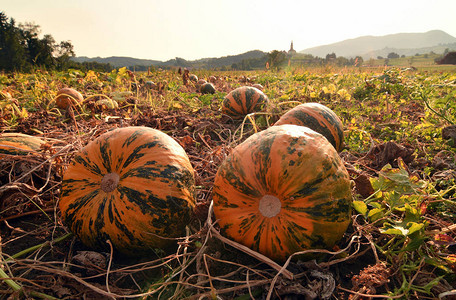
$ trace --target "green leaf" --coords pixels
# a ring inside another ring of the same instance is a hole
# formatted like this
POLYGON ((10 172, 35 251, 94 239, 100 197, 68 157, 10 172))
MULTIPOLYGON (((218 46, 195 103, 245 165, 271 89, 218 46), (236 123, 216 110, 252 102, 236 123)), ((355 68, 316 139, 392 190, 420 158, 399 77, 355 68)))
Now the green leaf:
POLYGON ((369 211, 368 216, 372 222, 377 220, 383 217, 384 215, 384 213, 382 209, 378 208, 374 208, 369 211))
POLYGON ((407 251, 414 251, 420 247, 426 240, 426 238, 422 236, 417 236, 419 237, 413 238, 407 243, 407 244, 404 250, 407 251))
POLYGON ((393 226, 392 228, 384 229, 380 229, 380 232, 384 234, 398 235, 402 236, 406 236, 408 232, 408 230, 400 226, 393 226))
POLYGON ((410 235, 414 233, 419 231, 424 228, 425 224, 424 223, 420 223, 410 222, 406 225, 408 225, 408 234, 406 235, 410 235))
POLYGON ((381 203, 376 202, 372 202, 370 203, 369 203, 372 207, 380 209, 381 207, 382 209, 382 207, 381 203))
POLYGON ((430 265, 434 266, 443 270, 448 273, 450 273, 452 272, 450 268, 447 267, 445 263, 441 260, 436 258, 428 257, 425 259, 425 263, 429 264, 430 265))
POLYGON ((353 201, 353 206, 356 211, 364 216, 366 216, 368 211, 366 203, 364 201, 360 201, 356 200, 357 201, 353 201))
POLYGON ((423 188, 425 186, 425 182, 420 180, 415 176, 410 176, 406 169, 405 165, 402 160, 399 160, 399 168, 392 168, 390 164, 385 165, 379 173, 379 178, 371 180, 373 188, 377 190, 388 191, 392 191, 396 192, 400 194, 410 194, 415 193, 417 189, 423 188))

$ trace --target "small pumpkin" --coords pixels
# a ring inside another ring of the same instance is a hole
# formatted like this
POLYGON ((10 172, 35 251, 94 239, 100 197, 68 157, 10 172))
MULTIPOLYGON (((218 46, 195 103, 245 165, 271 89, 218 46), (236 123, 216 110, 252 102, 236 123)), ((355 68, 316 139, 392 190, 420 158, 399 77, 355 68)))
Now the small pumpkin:
POLYGON ((112 99, 107 98, 103 98, 103 99, 98 100, 95 102, 95 106, 102 110, 107 109, 115 109, 119 107, 118 102, 112 99))
POLYGON ((189 80, 193 82, 193 83, 197 83, 198 81, 199 80, 197 75, 193 74, 189 74, 189 80))
POLYGON ((206 83, 208 82, 204 79, 199 79, 197 83, 195 85, 197 89, 197 91, 201 91, 201 87, 206 83))
POLYGON ((145 87, 148 89, 152 90, 156 90, 157 88, 157 84, 155 82, 151 81, 146 81, 145 83, 145 87))
POLYGON ((221 165, 215 177, 213 193, 214 213, 223 234, 236 241, 277 261, 283 261, 294 252, 315 248, 331 248, 341 239, 350 222, 352 196, 349 176, 340 157, 331 144, 320 134, 306 127, 291 125, 273 126, 251 136, 235 148, 221 165))
POLYGON ((59 204, 63 221, 80 239, 87 246, 98 249, 109 249, 106 240, 110 240, 116 250, 127 255, 138 255, 151 254, 153 248, 167 249, 176 243, 172 238, 183 236, 185 232, 185 227, 189 221, 194 203, 195 181, 193 168, 183 148, 173 138, 162 132, 148 127, 127 127, 107 132, 94 140, 77 153, 64 173, 59 204))
POLYGON ((342 151, 344 144, 344 134, 342 121, 339 118, 331 109, 324 105, 317 103, 305 103, 297 106, 285 113, 275 124, 276 125, 291 124, 308 127, 325 136, 338 152, 342 151))
POLYGON ((201 86, 200 90, 202 94, 214 94, 216 90, 213 84, 211 83, 205 83, 201 86))
POLYGON ((57 93, 57 95, 55 99, 56 105, 58 108, 63 109, 67 109, 70 105, 80 103, 82 103, 84 99, 81 93, 80 93, 76 90, 72 88, 61 88, 57 93))
POLYGON ((268 103, 269 99, 263 92, 256 88, 249 86, 244 86, 235 89, 226 95, 222 104, 222 112, 234 118, 241 118, 250 113, 254 112, 261 111, 266 104, 268 103))
POLYGON ((261 84, 253 84, 252 87, 256 88, 262 91, 264 88, 261 84))
POLYGON ((4 133, 0 135, 0 154, 19 155, 23 155, 27 154, 31 152, 37 152, 41 150, 41 146, 45 144, 45 141, 39 137, 29 135, 20 133, 4 133))
POLYGON ((6 91, 0 91, 0 100, 4 100, 11 99, 12 97, 10 93, 6 91))

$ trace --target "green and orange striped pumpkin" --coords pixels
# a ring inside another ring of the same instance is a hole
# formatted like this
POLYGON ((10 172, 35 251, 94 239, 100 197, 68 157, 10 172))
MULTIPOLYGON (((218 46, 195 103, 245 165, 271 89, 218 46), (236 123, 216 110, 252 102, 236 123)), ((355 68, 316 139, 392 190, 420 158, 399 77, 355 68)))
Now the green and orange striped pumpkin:
POLYGON ((320 134, 306 127, 291 125, 274 126, 251 136, 235 148, 221 165, 215 177, 213 193, 214 214, 221 228, 221 232, 230 238, 277 261, 283 261, 290 255, 298 251, 316 248, 331 248, 341 239, 349 224, 352 200, 350 179, 342 161, 332 145, 320 134))
POLYGON ((222 104, 222 113, 230 116, 234 118, 242 118, 246 115, 250 113, 261 111, 268 102, 268 97, 260 90, 256 88, 249 86, 244 86, 235 89, 226 95, 222 104))
POLYGON ((41 146, 45 144, 45 142, 42 138, 25 134, 19 133, 4 133, 0 135, 0 154, 19 155, 24 155, 30 153, 35 153, 41 151, 41 146))
POLYGON ((176 244, 175 238, 185 235, 185 227, 189 221, 195 201, 194 197, 195 189, 194 170, 183 148, 174 139, 162 132, 148 127, 126 127, 105 133, 92 141, 75 155, 64 174, 59 205, 64 223, 75 233, 86 246, 98 249, 109 249, 107 242, 108 238, 117 250, 128 255, 153 254, 152 249, 156 248, 165 249, 176 244))
POLYGON ((276 125, 291 124, 308 127, 325 136, 338 152, 342 151, 344 144, 344 135, 342 122, 336 114, 329 108, 324 105, 317 103, 305 103, 297 106, 285 113, 275 124, 276 125))

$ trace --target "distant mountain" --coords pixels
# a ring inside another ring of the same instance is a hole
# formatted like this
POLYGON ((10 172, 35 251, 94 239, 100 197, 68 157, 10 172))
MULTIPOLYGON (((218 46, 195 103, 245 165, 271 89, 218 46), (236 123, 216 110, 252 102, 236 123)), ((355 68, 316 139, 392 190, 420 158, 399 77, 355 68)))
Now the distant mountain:
MULTIPOLYGON (((97 57, 91 58, 83 56, 73 58, 74 61, 79 62, 91 62, 108 63, 117 68, 122 67, 132 67, 136 66, 147 67, 152 66, 161 67, 159 66, 168 67, 174 66, 179 67, 202 68, 213 68, 230 67, 234 64, 240 64, 245 60, 260 60, 264 59, 265 63, 267 53, 259 50, 253 50, 242 54, 226 56, 217 58, 206 58, 190 61, 178 57, 167 61, 163 61, 143 59, 139 59, 128 57, 109 57, 105 58, 97 57)), ((263 61, 261 65, 264 65, 263 61)))
POLYGON ((298 52, 320 57, 326 57, 327 54, 334 53, 338 56, 342 56, 348 58, 357 56, 361 56, 365 59, 374 58, 378 56, 386 56, 388 53, 395 52, 400 55, 413 55, 417 53, 425 53, 436 50, 437 49, 442 49, 441 54, 447 48, 455 47, 456 42, 456 38, 440 30, 435 30, 423 33, 401 33, 382 36, 364 36, 335 43, 306 49, 298 52), (428 51, 426 52, 418 52, 420 51, 428 51))
POLYGON ((393 52, 398 54, 402 56, 402 55, 409 56, 413 56, 417 54, 424 54, 428 53, 433 52, 437 54, 443 54, 447 48, 450 51, 456 51, 456 43, 452 43, 450 44, 441 44, 437 46, 420 48, 401 49, 395 48, 385 48, 378 50, 372 51, 368 53, 362 54, 363 59, 376 58, 380 56, 386 58, 388 54, 393 52))
POLYGON ((239 64, 244 60, 257 59, 261 59, 265 57, 268 53, 258 50, 253 50, 241 54, 235 55, 226 56, 218 58, 206 58, 193 61, 194 64, 199 64, 209 66, 212 68, 219 68, 225 66, 230 66, 234 64, 239 64))
POLYGON ((97 57, 91 58, 84 56, 74 57, 73 60, 80 63, 85 62, 89 62, 108 63, 117 68, 127 66, 147 66, 156 65, 162 63, 161 61, 145 59, 140 59, 129 57, 122 57, 114 56, 105 58, 97 57))

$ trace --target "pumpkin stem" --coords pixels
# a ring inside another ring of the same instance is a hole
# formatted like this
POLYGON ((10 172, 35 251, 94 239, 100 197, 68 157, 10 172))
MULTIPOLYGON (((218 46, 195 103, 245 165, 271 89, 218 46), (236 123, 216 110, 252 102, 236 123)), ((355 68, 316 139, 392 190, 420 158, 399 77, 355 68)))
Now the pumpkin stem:
POLYGON ((101 182, 101 188, 104 192, 108 193, 114 191, 116 188, 118 184, 120 178, 118 174, 116 173, 107 173, 103 178, 101 182))
POLYGON ((271 218, 272 217, 276 216, 281 210, 281 203, 280 199, 274 196, 270 195, 265 195, 260 199, 259 206, 259 210, 263 216, 271 218))

